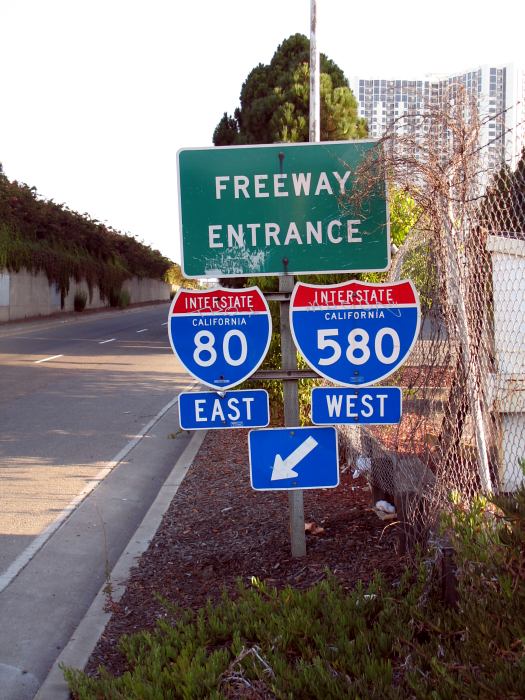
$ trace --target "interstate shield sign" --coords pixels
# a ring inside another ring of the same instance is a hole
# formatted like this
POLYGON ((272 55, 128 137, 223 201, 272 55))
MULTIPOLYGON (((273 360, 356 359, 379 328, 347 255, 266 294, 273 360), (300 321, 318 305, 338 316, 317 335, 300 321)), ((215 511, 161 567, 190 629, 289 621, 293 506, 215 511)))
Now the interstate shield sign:
POLYGON ((258 287, 231 289, 217 287, 210 290, 199 290, 179 289, 173 300, 169 313, 168 332, 173 351, 187 371, 204 384, 218 390, 226 389, 237 385, 252 375, 262 362, 268 349, 271 337, 271 316, 266 300, 258 287))
POLYGON ((297 347, 309 365, 320 375, 340 385, 353 387, 371 385, 392 374, 407 358, 418 336, 420 323, 420 310, 418 294, 412 282, 408 280, 392 283, 373 284, 353 280, 333 285, 315 285, 299 283, 295 286, 290 302, 290 318, 292 333, 297 347))

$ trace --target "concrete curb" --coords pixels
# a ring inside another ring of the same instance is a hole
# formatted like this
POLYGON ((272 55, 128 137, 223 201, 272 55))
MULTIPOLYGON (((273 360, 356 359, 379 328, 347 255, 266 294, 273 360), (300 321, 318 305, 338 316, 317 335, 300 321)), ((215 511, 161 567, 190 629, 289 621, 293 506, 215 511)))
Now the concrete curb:
MULTIPOLYGON (((111 572, 112 598, 116 603, 120 600, 126 589, 126 584, 131 568, 137 563, 137 559, 145 552, 159 527, 163 516, 192 464, 207 432, 199 431, 194 433, 190 442, 174 466, 144 518, 111 572)), ((111 617, 111 613, 105 611, 107 596, 104 590, 108 584, 104 584, 66 646, 53 665, 49 673, 33 700, 68 700, 70 696, 69 689, 64 679, 60 664, 76 668, 83 669, 111 617)))

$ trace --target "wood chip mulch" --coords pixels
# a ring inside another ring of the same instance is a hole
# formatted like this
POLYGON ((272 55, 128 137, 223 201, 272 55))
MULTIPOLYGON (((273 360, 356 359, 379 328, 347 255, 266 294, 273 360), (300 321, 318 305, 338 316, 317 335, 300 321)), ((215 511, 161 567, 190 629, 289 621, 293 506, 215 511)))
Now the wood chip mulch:
POLYGON ((125 660, 118 649, 118 640, 122 635, 153 627, 157 619, 167 614, 155 594, 168 599, 180 607, 198 609, 210 598, 216 600, 224 589, 235 593, 238 578, 249 585, 252 575, 279 588, 289 585, 305 589, 323 578, 327 569, 334 573, 345 587, 350 589, 360 580, 366 583, 380 570, 389 581, 399 578, 404 565, 395 552, 396 527, 380 520, 372 510, 371 495, 364 477, 353 478, 351 468, 342 464, 340 484, 336 489, 304 490, 307 556, 298 560, 291 557, 288 524, 288 495, 284 492, 256 492, 250 487, 247 430, 208 431, 194 462, 165 515, 162 523, 148 549, 133 570, 122 599, 111 606, 113 614, 86 667, 87 673, 94 674, 101 664, 117 676, 126 670, 125 660))

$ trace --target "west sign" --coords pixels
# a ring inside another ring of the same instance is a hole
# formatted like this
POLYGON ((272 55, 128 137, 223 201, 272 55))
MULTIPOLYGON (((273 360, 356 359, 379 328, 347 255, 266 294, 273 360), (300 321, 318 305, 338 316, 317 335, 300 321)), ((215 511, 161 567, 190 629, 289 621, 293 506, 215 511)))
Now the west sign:
POLYGON ((389 225, 385 185, 383 181, 355 205, 351 204, 356 168, 366 159, 374 160, 378 147, 375 141, 347 141, 304 144, 287 144, 196 149, 184 149, 178 152, 178 171, 182 244, 182 264, 184 275, 191 278, 211 278, 265 275, 381 271, 389 268, 389 225))

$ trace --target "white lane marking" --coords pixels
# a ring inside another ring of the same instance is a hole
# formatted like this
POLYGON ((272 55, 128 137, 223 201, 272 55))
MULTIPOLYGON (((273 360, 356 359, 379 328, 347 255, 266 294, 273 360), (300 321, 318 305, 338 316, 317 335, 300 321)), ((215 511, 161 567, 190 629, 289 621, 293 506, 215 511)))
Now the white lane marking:
POLYGON ((116 338, 111 338, 113 339, 103 340, 105 341, 100 341, 99 344, 104 344, 112 342, 116 340, 116 338))
POLYGON ((168 322, 165 322, 160 325, 164 326, 168 325, 168 322))
MULTIPOLYGON (((70 516, 80 504, 129 453, 154 426, 172 407, 178 403, 178 395, 165 405, 149 423, 143 427, 140 431, 111 461, 107 462, 105 467, 99 471, 93 479, 89 480, 84 488, 64 509, 50 525, 39 535, 30 544, 10 565, 0 577, 0 594, 39 551, 47 541, 70 516)), ((182 389, 182 391, 187 391, 192 387, 193 382, 182 389)))
POLYGON ((168 350, 172 350, 171 346, 149 346, 141 344, 141 345, 124 344, 122 341, 120 347, 123 349, 140 349, 145 350, 143 349, 161 350, 163 349, 168 350))
POLYGON ((148 330, 149 329, 145 328, 143 329, 135 331, 138 333, 142 333, 148 330))
POLYGON ((60 354, 52 356, 36 361, 35 360, 35 364, 37 364, 47 362, 57 358, 63 357, 63 354, 60 354))

